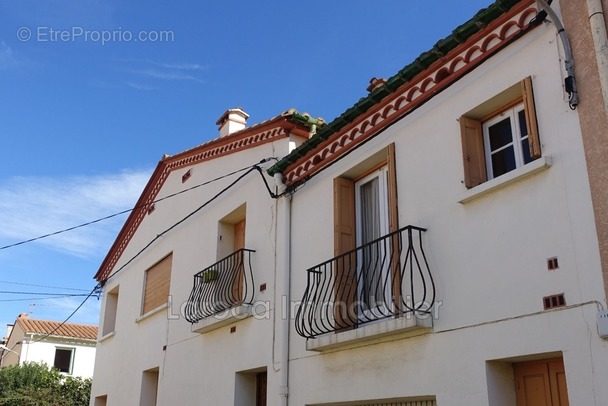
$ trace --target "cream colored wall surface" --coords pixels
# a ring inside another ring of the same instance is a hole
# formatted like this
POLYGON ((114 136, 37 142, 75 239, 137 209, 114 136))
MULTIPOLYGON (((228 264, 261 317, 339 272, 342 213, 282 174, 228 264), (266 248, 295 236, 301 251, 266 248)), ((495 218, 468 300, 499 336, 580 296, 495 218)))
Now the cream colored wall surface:
POLYGON ((292 291, 295 298, 301 298, 307 283, 305 270, 333 257, 333 180, 393 141, 396 146, 400 228, 409 224, 427 228, 424 245, 437 288, 438 311, 432 332, 421 336, 384 343, 365 342, 356 349, 339 349, 324 354, 306 350, 306 340, 291 332, 290 403, 313 404, 383 398, 436 395, 438 405, 488 405, 488 378, 498 366, 539 354, 564 355, 571 404, 604 405, 608 400, 608 392, 600 382, 608 361, 608 345, 597 336, 595 318, 599 306, 605 306, 597 240, 577 111, 569 109, 564 97, 562 67, 554 26, 545 24, 496 55, 398 123, 308 181, 293 197, 293 247, 307 247, 292 252, 292 291), (532 76, 543 156, 552 158, 551 168, 466 203, 459 203, 465 191, 458 117, 526 77, 532 76), (580 307, 544 313, 542 297, 564 292, 567 304, 580 307), (557 255, 560 270, 548 272, 546 260, 557 255))

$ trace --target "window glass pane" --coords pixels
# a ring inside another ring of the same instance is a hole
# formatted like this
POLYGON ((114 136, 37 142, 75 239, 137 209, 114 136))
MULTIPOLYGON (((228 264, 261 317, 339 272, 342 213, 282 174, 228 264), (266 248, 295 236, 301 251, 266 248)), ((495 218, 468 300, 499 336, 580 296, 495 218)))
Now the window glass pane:
POLYGON ((524 164, 526 164, 532 161, 534 161, 533 160, 530 154, 529 142, 528 138, 526 138, 521 141, 522 148, 522 152, 524 164))
POLYGON ((380 237, 380 213, 379 202, 380 198, 379 193, 379 179, 377 177, 364 184, 360 188, 361 212, 361 243, 364 244, 375 239, 380 237))
POLYGON ((527 128, 527 124, 524 110, 522 110, 518 112, 518 118, 520 131, 521 137, 522 138, 526 137, 528 134, 527 128))
POLYGON ((508 172, 516 168, 516 164, 513 146, 508 147, 491 155, 492 164, 492 168, 493 176, 496 177, 508 172))
POLYGON ((66 373, 70 373, 71 360, 72 356, 72 349, 56 349, 54 361, 54 367, 58 369, 61 372, 66 373))
POLYGON ((509 117, 508 117, 503 120, 493 125, 488 128, 490 147, 491 151, 493 151, 507 145, 513 141, 512 134, 511 121, 509 117))

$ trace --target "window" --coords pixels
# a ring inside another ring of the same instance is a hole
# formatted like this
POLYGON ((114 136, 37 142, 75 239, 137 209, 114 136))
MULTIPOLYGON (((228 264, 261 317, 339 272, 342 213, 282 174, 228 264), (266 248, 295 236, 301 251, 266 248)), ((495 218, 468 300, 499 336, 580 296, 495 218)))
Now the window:
POLYGON ((266 369, 256 369, 247 371, 237 372, 235 376, 235 393, 234 406, 267 406, 267 373, 266 369))
POLYGON ((388 270, 388 264, 377 269, 384 256, 384 247, 375 245, 370 243, 388 233, 388 203, 387 186, 388 170, 386 165, 355 183, 356 242, 359 247, 364 247, 359 255, 357 270, 358 289, 357 297, 366 311, 374 312, 375 308, 388 302, 386 298, 390 298, 391 278, 386 277, 388 270))
POLYGON ((167 303, 168 298, 170 291, 170 283, 172 263, 172 254, 170 254, 154 265, 145 272, 144 295, 142 314, 145 314, 167 303))
POLYGON ((541 156, 541 149, 535 110, 531 77, 527 78, 464 115, 460 119, 465 181, 465 186, 470 189, 488 180, 509 172, 526 164, 541 156))
POLYGON ((53 366, 61 372, 68 374, 72 374, 73 359, 74 353, 74 348, 56 348, 55 353, 54 362, 53 366))
POLYGON ((106 406, 107 404, 107 395, 102 395, 104 396, 99 396, 95 397, 94 406, 106 406))
MULTIPOLYGON (((218 262, 230 256, 232 256, 223 267, 223 271, 229 274, 230 282, 229 302, 234 303, 240 303, 244 298, 245 273, 244 262, 244 252, 239 250, 245 249, 246 221, 246 204, 243 204, 222 219, 219 223, 218 262)), ((216 299, 221 300, 226 300, 225 295, 218 291, 221 295, 216 299)))
POLYGON ((102 337, 107 335, 115 331, 116 318, 117 312, 118 301, 119 291, 119 285, 110 290, 107 294, 105 300, 105 306, 103 316, 103 320, 102 337))
POLYGON ((519 363, 513 365, 515 381, 517 406, 532 406, 536 405, 559 406, 569 404, 565 371, 562 357, 543 360, 519 363))
MULTIPOLYGON (((334 178, 334 254, 338 256, 369 243, 374 240, 398 229, 397 196, 395 162, 395 147, 393 143, 385 149, 374 155, 338 178, 334 178)), ((352 326, 357 322, 357 318, 363 316, 367 318, 380 306, 386 306, 390 301, 390 283, 382 283, 381 280, 392 281, 383 274, 389 272, 388 264, 378 267, 382 253, 372 246, 366 246, 353 258, 349 256, 341 257, 336 266, 336 280, 334 291, 336 302, 343 305, 334 307, 337 325, 352 326), (362 312, 356 317, 345 314, 344 309, 352 309, 355 303, 364 305, 362 312)))
POLYGON ((159 368, 153 368, 142 373, 142 378, 140 398, 140 406, 155 406, 157 403, 157 398, 159 375, 159 368))

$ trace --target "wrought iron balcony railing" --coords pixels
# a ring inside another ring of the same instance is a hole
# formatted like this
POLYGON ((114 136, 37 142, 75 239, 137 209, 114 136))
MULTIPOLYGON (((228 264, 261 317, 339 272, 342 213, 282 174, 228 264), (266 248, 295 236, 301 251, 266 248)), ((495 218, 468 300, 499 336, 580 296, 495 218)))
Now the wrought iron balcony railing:
POLYGON ((327 333, 356 328, 362 324, 386 318, 429 314, 435 302, 435 286, 422 245, 422 236, 426 229, 410 225, 352 250, 307 270, 307 286, 301 303, 296 314, 296 330, 299 335, 310 338, 327 333))
POLYGON ((194 285, 185 307, 185 318, 191 323, 195 323, 207 317, 214 315, 242 304, 252 304, 254 296, 254 284, 251 263, 251 253, 256 252, 248 249, 240 249, 229 256, 208 267, 194 275, 194 285))

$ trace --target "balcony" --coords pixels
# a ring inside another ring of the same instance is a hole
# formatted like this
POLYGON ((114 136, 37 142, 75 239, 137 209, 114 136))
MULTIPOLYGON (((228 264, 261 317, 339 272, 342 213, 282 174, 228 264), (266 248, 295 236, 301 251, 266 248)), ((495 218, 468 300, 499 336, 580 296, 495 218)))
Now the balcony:
POLYGON ((254 283, 251 262, 251 253, 256 252, 248 249, 240 249, 229 256, 206 268, 194 275, 194 284, 184 310, 186 320, 193 324, 192 331, 197 332, 206 332, 251 315, 251 308, 254 298, 254 283))
POLYGON ((423 248, 422 237, 426 229, 410 225, 311 268, 307 270, 307 286, 300 306, 296 315, 296 331, 301 336, 312 340, 307 340, 307 348, 311 350, 322 350, 356 341, 424 329, 432 327, 431 311, 435 301, 435 286, 423 248), (383 323, 374 323, 383 320, 383 323))

